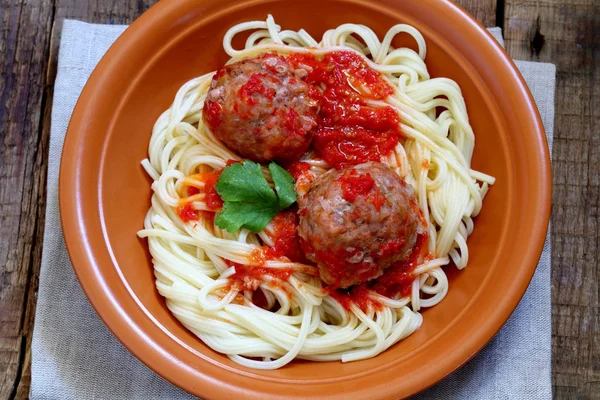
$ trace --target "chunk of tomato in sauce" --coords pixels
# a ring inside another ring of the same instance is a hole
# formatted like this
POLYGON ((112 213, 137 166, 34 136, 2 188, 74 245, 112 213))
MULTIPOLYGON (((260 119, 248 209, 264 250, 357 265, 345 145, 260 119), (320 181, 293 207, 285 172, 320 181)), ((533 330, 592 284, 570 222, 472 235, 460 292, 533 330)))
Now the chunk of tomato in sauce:
POLYGON ((352 170, 348 170, 337 180, 341 183, 342 191, 342 195, 344 199, 350 202, 354 202, 358 196, 368 196, 375 184, 374 180, 369 173, 360 173, 353 169, 352 170))
POLYGON ((191 203, 190 203, 185 204, 185 205, 177 207, 177 213, 179 217, 183 222, 196 221, 199 219, 199 212, 194 209, 193 208, 191 203))
POLYGON ((263 84, 263 80, 271 80, 277 83, 277 80, 271 76, 265 73, 254 73, 245 84, 240 87, 237 94, 239 99, 249 105, 252 106, 257 103, 257 97, 253 95, 259 95, 268 99, 273 99, 276 93, 273 88, 267 87, 263 84))
POLYGON ((306 162, 300 161, 296 161, 286 166, 286 169, 289 174, 293 177, 295 181, 297 181, 305 176, 310 170, 310 166, 311 165, 306 162))
MULTIPOLYGON (((416 277, 413 272, 420 262, 427 258, 429 242, 429 237, 426 232, 418 234, 416 243, 408 259, 404 261, 395 263, 385 269, 383 274, 371 283, 370 287, 377 292, 385 296, 392 298, 398 294, 405 297, 410 295, 412 288, 412 284, 416 277)), ((386 251, 394 251, 393 245, 386 251)))
POLYGON ((289 258, 291 262, 306 263, 307 261, 301 249, 297 229, 299 220, 296 207, 288 210, 280 212, 273 218, 272 222, 274 229, 273 239, 274 245, 270 249, 274 257, 279 257, 283 256, 289 258))
POLYGON ((222 171, 202 173, 200 178, 204 183, 205 202, 208 208, 212 210, 220 210, 223 206, 223 201, 217 191, 215 186, 219 178, 222 171))

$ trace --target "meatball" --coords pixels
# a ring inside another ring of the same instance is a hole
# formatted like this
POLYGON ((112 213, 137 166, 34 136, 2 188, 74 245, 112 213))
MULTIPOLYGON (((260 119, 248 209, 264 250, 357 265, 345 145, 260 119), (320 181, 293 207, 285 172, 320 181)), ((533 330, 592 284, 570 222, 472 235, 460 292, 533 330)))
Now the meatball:
POLYGON ((203 119, 217 138, 224 142, 228 147, 244 157, 259 162, 273 160, 289 162, 298 159, 309 147, 317 121, 318 103, 312 94, 317 93, 315 88, 303 81, 300 77, 306 75, 306 70, 296 69, 283 57, 273 54, 267 54, 257 58, 248 59, 225 66, 215 73, 204 105, 203 119))
POLYGON ((318 265, 321 278, 324 282, 334 287, 345 288, 379 277, 387 267, 396 262, 408 259, 416 242, 420 218, 420 212, 412 188, 388 166, 381 163, 370 162, 340 170, 331 170, 317 178, 306 195, 299 200, 300 208, 299 212, 300 218, 298 230, 301 246, 307 258, 318 265))

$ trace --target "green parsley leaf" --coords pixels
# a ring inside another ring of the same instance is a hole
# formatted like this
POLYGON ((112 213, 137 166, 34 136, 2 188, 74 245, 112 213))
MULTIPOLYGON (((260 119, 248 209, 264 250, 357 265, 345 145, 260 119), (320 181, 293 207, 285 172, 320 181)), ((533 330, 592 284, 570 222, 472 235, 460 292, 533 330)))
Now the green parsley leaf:
POLYGON ((274 183, 277 194, 272 189, 263 175, 261 165, 245 159, 240 163, 235 163, 228 166, 221 173, 215 187, 224 202, 223 209, 215 216, 215 225, 232 233, 243 227, 255 233, 262 231, 265 227, 275 216, 279 211, 288 207, 296 201, 296 195, 294 189, 294 181, 291 175, 275 163, 271 163, 269 167, 274 183))
POLYGON ((245 168, 259 176, 263 177, 261 165, 257 163, 253 162, 249 160, 243 160, 242 163, 243 164, 245 168))
POLYGON ((269 169, 272 177, 279 200, 279 205, 281 209, 287 208, 297 201, 294 185, 294 179, 287 171, 272 161, 269 165, 269 169))
POLYGON ((232 201, 237 201, 264 204, 277 204, 277 197, 262 174, 260 165, 249 160, 245 160, 241 163, 235 163, 228 166, 223 170, 215 186, 216 190, 225 202, 232 201))
POLYGON ((232 233, 238 231, 242 226, 255 233, 261 232, 271 220, 279 211, 279 209, 270 205, 252 203, 236 202, 225 202, 223 209, 215 218, 215 225, 232 233))

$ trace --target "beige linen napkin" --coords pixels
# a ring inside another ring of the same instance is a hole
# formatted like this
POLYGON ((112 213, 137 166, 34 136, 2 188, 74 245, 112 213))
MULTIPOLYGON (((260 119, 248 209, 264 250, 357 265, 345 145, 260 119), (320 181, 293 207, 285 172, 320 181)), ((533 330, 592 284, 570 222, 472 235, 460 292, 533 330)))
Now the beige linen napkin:
MULTIPOLYGON (((53 107, 49 156, 45 234, 32 348, 32 368, 31 399, 79 400, 94 399, 186 399, 194 397, 172 385, 147 368, 125 349, 100 320, 82 291, 74 274, 66 251, 59 217, 58 194, 58 174, 63 143, 68 123, 78 97, 90 74, 108 48, 124 30, 126 26, 96 25, 73 21, 65 21, 61 41, 53 107)), ((522 301, 507 323, 489 344, 471 361, 440 383, 417 397, 421 399, 551 399, 550 366, 551 317, 550 296, 550 242, 548 237, 537 270, 522 301)), ((530 87, 538 105, 551 147, 553 130, 555 71, 554 65, 528 62, 516 62, 530 87)), ((502 43, 500 28, 491 28, 492 33, 502 43)))

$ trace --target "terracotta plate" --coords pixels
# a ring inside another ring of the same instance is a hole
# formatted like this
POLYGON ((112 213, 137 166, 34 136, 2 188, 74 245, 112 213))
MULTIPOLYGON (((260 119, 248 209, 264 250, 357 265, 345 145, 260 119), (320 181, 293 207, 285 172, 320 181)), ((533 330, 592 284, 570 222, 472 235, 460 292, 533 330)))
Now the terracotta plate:
POLYGON ((491 339, 515 308, 530 281, 542 249, 550 212, 550 162, 541 120, 528 89, 513 63, 486 30, 457 6, 445 1, 293 1, 259 0, 249 1, 165 0, 148 10, 119 38, 99 64, 86 85, 73 114, 65 142, 60 175, 60 207, 67 248, 80 283, 101 318, 126 347, 154 371, 185 390, 205 398, 244 396, 266 397, 375 398, 409 396, 437 382, 472 357, 491 339), (348 22, 367 24, 381 36, 391 25, 402 22, 415 26, 426 37, 428 52, 426 61, 432 76, 446 76, 460 83, 476 138, 474 167, 498 178, 485 200, 469 243, 470 259, 468 267, 461 272, 449 267, 450 292, 442 303, 423 312, 424 324, 414 335, 373 359, 345 364, 297 361, 277 371, 262 371, 243 368, 207 347, 173 318, 156 290, 146 241, 136 238, 150 204, 150 181, 139 164, 146 154, 152 127, 159 114, 169 106, 178 88, 189 79, 215 69, 228 60, 222 49, 222 38, 228 27, 240 22, 265 18, 270 12, 284 29, 305 29, 318 38, 326 29, 348 22))

